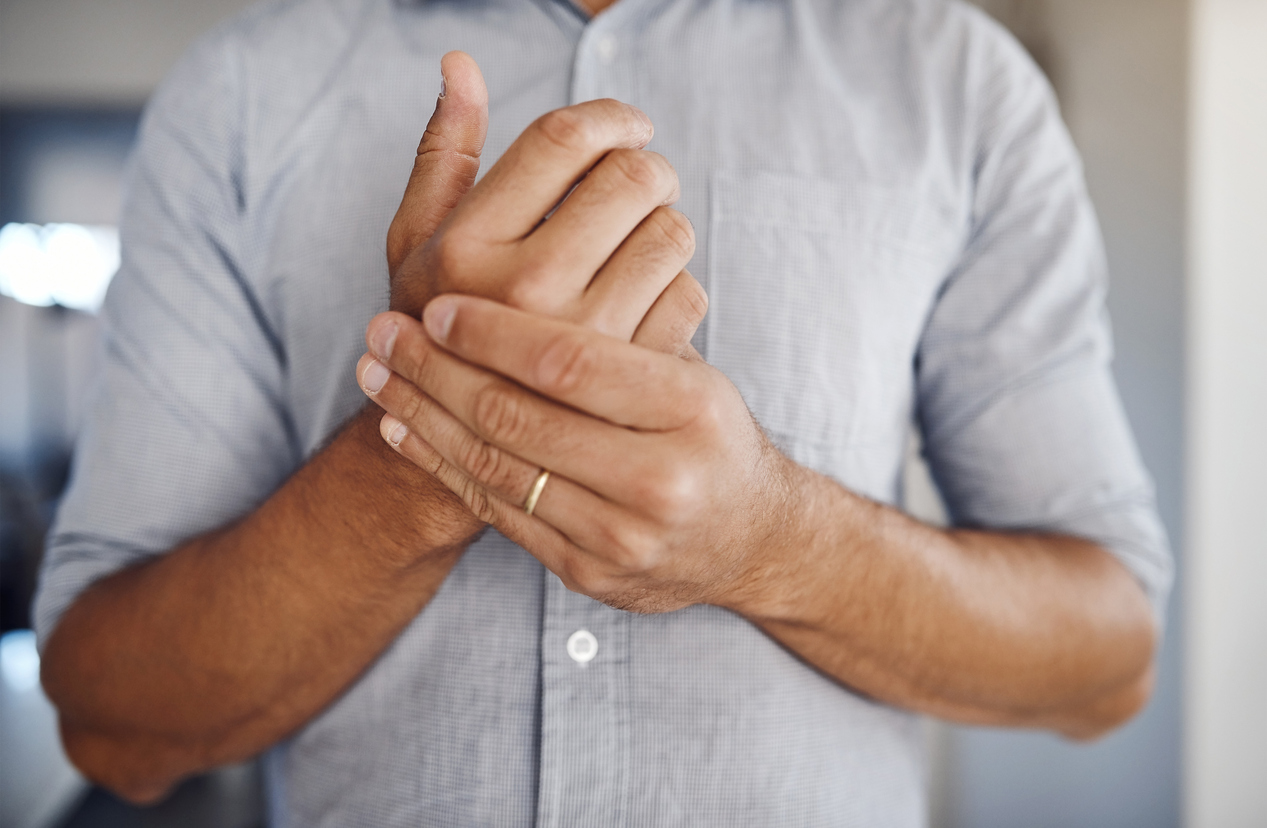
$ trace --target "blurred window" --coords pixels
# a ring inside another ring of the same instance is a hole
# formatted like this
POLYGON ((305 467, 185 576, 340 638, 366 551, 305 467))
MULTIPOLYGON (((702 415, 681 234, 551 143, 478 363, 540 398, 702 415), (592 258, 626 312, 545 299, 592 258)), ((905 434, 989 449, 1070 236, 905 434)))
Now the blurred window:
POLYGON ((119 242, 117 228, 63 223, 43 225, 13 222, 0 227, 0 293, 28 305, 45 306, 57 305, 94 314, 99 308, 109 283, 119 265, 119 242))

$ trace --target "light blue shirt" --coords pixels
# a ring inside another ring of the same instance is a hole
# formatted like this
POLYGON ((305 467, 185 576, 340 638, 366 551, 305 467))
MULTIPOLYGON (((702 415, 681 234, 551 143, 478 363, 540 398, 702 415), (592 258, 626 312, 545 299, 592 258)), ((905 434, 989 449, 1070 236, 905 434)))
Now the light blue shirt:
MULTIPOLYGON (((438 88, 440 55, 463 48, 481 63, 491 95, 486 168, 536 115, 604 95, 638 104, 656 122, 655 148, 675 165, 700 244, 692 267, 712 299, 697 345, 738 387, 757 418, 788 455, 870 498, 898 504, 910 421, 920 423, 927 459, 957 525, 1070 533, 1103 543, 1133 572, 1161 612, 1172 570, 1152 494, 1111 380, 1104 253, 1078 161, 1047 84, 1019 46, 977 10, 948 0, 623 0, 591 21, 563 0, 291 0, 259 6, 200 41, 156 95, 145 117, 123 224, 123 265, 106 301, 107 361, 49 549, 36 611, 42 636, 89 583, 254 510, 365 402, 352 375, 367 321, 388 304, 384 241, 438 88)), ((861 697, 814 671, 737 615, 704 605, 664 616, 632 616, 569 592, 522 549, 491 532, 469 550, 434 600, 352 688, 266 759, 272 818, 277 826, 921 826, 925 821, 925 761, 919 718, 861 697), (570 657, 566 641, 581 629, 594 635, 598 656, 584 665, 570 657)))

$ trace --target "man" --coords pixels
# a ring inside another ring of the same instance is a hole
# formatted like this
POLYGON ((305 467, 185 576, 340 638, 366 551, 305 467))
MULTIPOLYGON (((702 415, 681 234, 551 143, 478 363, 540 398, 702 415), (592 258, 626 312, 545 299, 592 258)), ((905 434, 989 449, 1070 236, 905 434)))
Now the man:
POLYGON ((69 754, 92 777, 139 801, 157 797, 185 774, 266 751, 273 821, 298 825, 921 825, 925 818, 919 713, 1093 737, 1125 721, 1144 704, 1170 567, 1150 494, 1110 380, 1102 253, 1078 164, 1046 86, 1015 44, 975 11, 939 0, 629 0, 581 8, 560 0, 330 1, 263 6, 205 40, 162 89, 146 118, 124 232, 126 262, 107 303, 110 362, 52 543, 38 607, 48 691, 59 706, 69 754), (894 510, 911 415, 958 529, 926 528, 894 510), (461 47, 485 70, 460 53, 443 60, 444 87, 393 221, 408 140, 435 59, 461 47), (473 187, 481 155, 499 160, 473 187), (709 294, 704 310, 688 261, 709 294))

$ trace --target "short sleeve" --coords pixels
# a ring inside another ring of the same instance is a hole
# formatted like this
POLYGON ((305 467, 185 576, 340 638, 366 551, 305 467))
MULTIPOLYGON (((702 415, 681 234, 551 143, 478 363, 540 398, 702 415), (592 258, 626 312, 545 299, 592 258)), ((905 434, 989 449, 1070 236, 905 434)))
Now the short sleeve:
POLYGON ((1161 619, 1172 578, 1172 560, 1156 510, 1152 482, 1141 461, 1111 374, 1112 340, 1106 308, 1107 270, 1098 224, 1083 181, 1081 165, 1044 77, 1015 43, 999 32, 979 67, 971 233, 960 261, 943 288, 922 338, 917 361, 918 411, 927 460, 954 522, 961 526, 1060 533, 1085 538, 1106 547, 1136 576, 1161 619))
POLYGON ((297 464, 295 442, 284 402, 285 353, 251 280, 246 232, 250 218, 243 194, 241 85, 231 37, 223 30, 198 44, 169 76, 148 107, 130 169, 121 230, 123 260, 103 306, 104 363, 75 453, 70 484, 50 535, 33 611, 42 643, 76 596, 97 580, 247 513, 283 481, 297 464))

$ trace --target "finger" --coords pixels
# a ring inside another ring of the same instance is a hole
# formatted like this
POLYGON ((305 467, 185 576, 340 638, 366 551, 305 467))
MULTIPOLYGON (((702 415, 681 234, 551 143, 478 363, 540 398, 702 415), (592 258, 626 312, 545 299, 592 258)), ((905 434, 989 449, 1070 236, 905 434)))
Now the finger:
POLYGON ((394 450, 432 474, 459 497, 473 514, 531 553, 575 591, 589 591, 600 594, 615 592, 619 581, 612 576, 613 565, 625 572, 643 572, 658 563, 657 545, 641 521, 567 479, 552 474, 540 496, 532 517, 524 513, 521 502, 483 485, 448 460, 421 435, 415 434, 391 414, 383 415, 379 432, 394 450))
POLYGON ((603 495, 630 499, 660 478, 662 450, 648 443, 649 436, 617 427, 545 399, 500 376, 460 360, 431 343, 418 322, 400 314, 383 314, 371 323, 371 329, 384 318, 399 317, 401 330, 391 358, 389 379, 374 378, 387 364, 367 354, 358 365, 358 378, 364 391, 379 405, 444 452, 459 468, 480 469, 486 480, 496 480, 504 492, 520 502, 541 468, 547 468, 603 495), (455 418, 461 427, 448 428, 447 417, 455 418), (459 429, 466 428, 476 439, 465 438, 459 429), (513 462, 516 457, 527 464, 526 468, 513 462), (616 457, 629 458, 617 464, 611 460, 616 457))
MULTIPOLYGON (((566 569, 566 558, 587 554, 542 516, 550 508, 546 503, 557 500, 553 491, 548 495, 543 491, 533 516, 527 515, 518 501, 509 500, 488 489, 449 461, 423 437, 409 429, 391 414, 385 414, 380 423, 380 435, 394 450, 433 475, 458 496, 477 518, 492 525, 509 538, 539 557, 551 569, 566 569)), ((561 482, 553 479, 549 483, 561 482)))
POLYGON ((547 397, 613 423, 644 430, 664 430, 680 428, 703 413, 707 377, 680 359, 611 338, 568 322, 537 316, 486 299, 450 294, 433 299, 422 314, 428 335, 462 360, 488 368, 547 397))
POLYGON ((453 219, 480 229, 481 234, 492 241, 510 242, 525 238, 564 197, 583 175, 612 149, 640 149, 650 141, 653 130, 649 120, 638 108, 610 99, 602 99, 583 103, 550 112, 538 119, 521 134, 455 211, 453 219))
POLYGON ((703 288, 688 271, 682 270, 660 295, 641 321, 632 337, 633 343, 649 349, 690 359, 699 359, 699 355, 691 345, 691 340, 707 312, 708 298, 703 288))
MULTIPOLYGON (((462 435, 443 420, 448 413, 432 402, 428 417, 414 420, 414 429, 390 414, 385 414, 380 427, 381 434, 390 445, 408 456, 432 474, 449 477, 445 485, 464 487, 471 483, 477 484, 484 495, 490 494, 522 510, 532 487, 542 470, 502 452, 511 464, 522 466, 527 476, 501 474, 502 463, 492 467, 483 463, 484 450, 470 451, 473 442, 483 442, 469 431, 462 435), (500 469, 491 475, 486 473, 493 468, 500 469)), ((533 514, 557 529, 578 546, 620 563, 631 563, 633 558, 645 559, 650 553, 651 536, 641 530, 642 523, 622 509, 554 470, 538 498, 533 514)), ((473 492, 467 492, 467 504, 485 522, 492 522, 491 512, 484 514, 489 505, 472 499, 473 492)))
MULTIPOLYGON (((392 449, 418 467, 435 477, 453 491, 460 482, 461 473, 447 462, 438 451, 419 436, 408 430, 402 422, 389 413, 384 413, 380 420, 379 431, 382 438, 392 449)), ((478 519, 485 523, 489 522, 487 511, 483 514, 472 508, 478 519)), ((465 505, 471 508, 471 503, 463 499, 465 505)))
POLYGON ((420 436, 408 430, 402 422, 390 414, 384 414, 380 422, 380 434, 386 443, 400 455, 432 475, 453 492, 475 516, 480 521, 487 524, 492 523, 499 517, 485 490, 444 459, 440 453, 420 436))
MULTIPOLYGON (((421 437, 449 463, 486 488, 512 502, 523 503, 542 468, 527 461, 479 437, 443 407, 408 381, 393 373, 385 385, 370 397, 396 419, 400 426, 421 437)), ((366 363, 378 361, 367 354, 358 366, 358 377, 362 377, 362 387, 369 393, 364 377, 367 371, 375 370, 366 363)), ((385 439, 395 444, 388 434, 384 433, 385 439)))
POLYGON ((393 274, 410 252, 425 242, 473 184, 477 175, 488 122, 487 90, 478 66, 468 54, 454 51, 445 55, 441 62, 442 90, 418 148, 413 169, 400 206, 389 229, 387 244, 389 271, 393 274))
POLYGON ((640 323, 663 292, 690 260, 695 250, 694 231, 689 221, 682 213, 667 207, 657 207, 628 235, 594 277, 580 300, 580 316, 576 320, 602 333, 626 341, 630 340, 640 323))
MULTIPOLYGON (((542 273, 547 275, 538 286, 529 281, 520 289, 572 296, 584 293, 593 276, 653 211, 676 201, 680 192, 676 173, 668 162, 657 153, 628 149, 611 151, 591 170, 553 214, 523 242, 523 250, 529 261, 537 262, 542 273)), ((694 232, 683 216, 679 221, 662 214, 643 236, 669 246, 676 257, 684 250, 694 251, 694 232)), ((525 307, 535 307, 540 303, 530 296, 525 307)), ((690 253, 672 272, 676 273, 690 258, 690 253)))
MULTIPOLYGON (((486 491, 522 509, 543 467, 529 463, 477 436, 433 400, 413 389, 419 400, 407 423, 389 413, 384 415, 380 431, 390 445, 405 452, 434 474, 446 468, 455 470, 486 491), (412 437, 419 445, 405 447, 412 437)), ((651 539, 636 529, 641 524, 624 510, 567 477, 558 470, 552 470, 534 508, 534 515, 545 520, 578 545, 612 559, 623 556, 647 555, 651 539)), ((384 400, 389 407, 399 403, 399 399, 384 400)), ((454 484, 465 485, 455 478, 454 484)))

